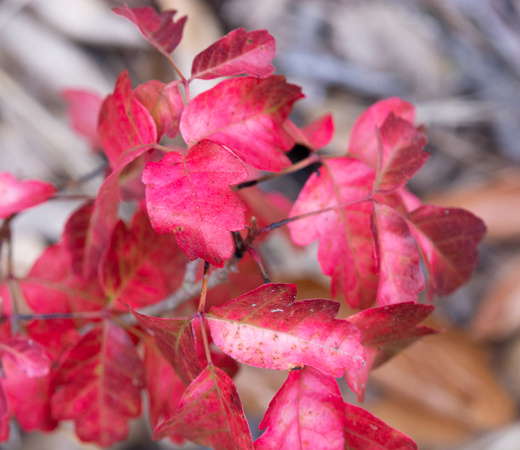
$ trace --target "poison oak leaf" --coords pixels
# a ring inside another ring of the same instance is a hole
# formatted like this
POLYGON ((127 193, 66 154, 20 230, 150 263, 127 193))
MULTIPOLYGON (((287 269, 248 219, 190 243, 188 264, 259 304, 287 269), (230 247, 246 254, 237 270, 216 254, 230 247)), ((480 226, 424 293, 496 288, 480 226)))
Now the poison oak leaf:
POLYGON ((376 133, 379 141, 380 149, 380 156, 378 162, 377 174, 373 189, 377 192, 389 192, 394 191, 404 186, 409 178, 410 178, 420 169, 431 155, 423 149, 426 144, 426 139, 423 133, 415 128, 410 122, 395 116, 393 112, 390 112, 386 119, 376 133))
POLYGON ((318 369, 326 374, 338 377, 343 375, 345 369, 358 370, 364 363, 364 351, 360 343, 361 336, 357 328, 348 321, 334 319, 339 309, 339 303, 326 300, 308 300, 295 302, 296 286, 292 284, 271 283, 262 286, 221 306, 212 308, 206 316, 213 340, 220 349, 240 362, 259 367, 280 370, 288 370, 309 365, 318 369))
POLYGON ((153 118, 157 129, 157 141, 165 134, 170 138, 174 138, 179 133, 179 127, 180 117, 184 107, 184 103, 178 88, 180 81, 174 81, 167 84, 162 83, 156 80, 152 80, 138 86, 134 92, 135 98, 146 108, 153 118))
POLYGON ((176 23, 173 18, 177 11, 172 10, 159 13, 150 7, 129 8, 127 4, 123 7, 117 7, 113 8, 113 12, 126 18, 136 25, 141 33, 146 39, 152 45, 163 54, 167 55, 171 54, 178 45, 181 40, 185 23, 188 17, 182 17, 176 23))
POLYGON ((276 54, 276 47, 274 38, 265 30, 258 30, 247 32, 242 28, 232 31, 227 35, 217 41, 196 56, 192 65, 192 78, 211 79, 225 76, 248 75, 263 78, 270 76, 274 72, 274 68, 270 62, 276 54))
POLYGON ((274 75, 267 78, 242 77, 225 80, 194 98, 186 107, 181 117, 180 130, 185 142, 191 147, 206 138, 227 147, 245 162, 259 169, 278 172, 291 164, 284 152, 292 148, 294 141, 284 129, 283 125, 289 114, 295 101, 302 97, 301 88, 286 82, 284 77, 274 75))
POLYGON ((182 251, 191 259, 201 258, 219 267, 223 266, 225 260, 231 258, 233 251, 233 242, 230 231, 242 230, 245 226, 244 214, 246 209, 239 197, 230 190, 229 185, 238 183, 246 178, 247 172, 242 163, 232 154, 216 143, 204 140, 192 147, 185 156, 176 152, 167 153, 160 161, 147 163, 142 179, 146 186, 146 199, 148 212, 153 227, 160 235, 173 232, 182 251))
POLYGON ((375 237, 380 280, 378 285, 377 302, 379 306, 408 301, 417 302, 418 293, 424 289, 425 285, 424 277, 420 267, 420 258, 415 241, 404 218, 392 208, 376 202, 373 206, 372 221, 373 232, 375 237))
POLYGON ((50 370, 50 360, 43 347, 33 340, 24 336, 13 336, 5 342, 0 343, 0 349, 3 362, 7 358, 11 359, 16 366, 28 377, 33 378, 38 377, 42 377, 48 374, 50 370))
POLYGON ((392 428, 382 421, 367 411, 359 407, 347 403, 345 406, 344 425, 345 435, 345 450, 356 450, 360 449, 369 450, 396 450, 417 449, 417 445, 408 437, 402 433, 392 428))
POLYGON ((162 236, 157 234, 152 228, 146 212, 141 209, 134 214, 129 229, 121 220, 116 226, 113 231, 110 243, 103 257, 100 274, 100 281, 107 296, 113 300, 118 299, 133 308, 137 308, 158 302, 180 287, 188 260, 178 247, 174 237, 170 235, 162 236))
POLYGON ((150 113, 136 97, 133 92, 127 70, 122 72, 118 77, 113 94, 107 96, 102 104, 98 124, 98 135, 111 167, 114 169, 120 165, 120 159, 137 147, 145 146, 151 148, 157 140, 157 131, 154 119, 150 113))
POLYGON ((405 302, 384 306, 371 308, 351 316, 347 320, 357 326, 362 335, 362 344, 366 352, 367 364, 358 371, 345 371, 345 376, 348 384, 358 397, 358 401, 363 401, 367 381, 370 370, 379 366, 423 336, 437 333, 437 331, 427 326, 419 326, 419 323, 426 319, 434 310, 434 306, 430 305, 418 304, 411 302, 405 302))
POLYGON ((423 205, 409 214, 406 218, 412 233, 417 241, 425 265, 428 273, 428 294, 431 301, 433 295, 445 295, 449 294, 468 281, 476 265, 478 256, 477 245, 485 235, 486 227, 481 220, 469 212, 458 208, 447 208, 431 205, 423 205))
POLYGON ((316 151, 326 146, 332 139, 334 132, 334 126, 332 114, 326 114, 300 129, 289 119, 286 120, 284 124, 284 129, 291 135, 295 142, 304 146, 312 151, 316 151))
POLYGON ((162 354, 171 365, 180 379, 187 385, 191 383, 200 373, 202 369, 201 365, 197 356, 195 337, 191 319, 176 319, 160 318, 144 315, 132 310, 132 312, 141 326, 147 330, 149 334, 153 336, 156 344, 162 354))
POLYGON ((296 245, 306 245, 319 238, 318 260, 324 274, 332 276, 332 296, 342 294, 350 306, 362 309, 371 305, 376 299, 379 279, 374 251, 374 244, 370 224, 372 206, 369 197, 374 179, 374 171, 361 162, 350 158, 334 158, 325 161, 317 173, 313 173, 300 193, 290 213, 290 218, 314 212, 318 213, 295 221, 288 224, 292 240, 296 245))
MULTIPOLYGON (((184 392, 186 387, 177 375, 171 365, 159 351, 156 345, 152 342, 145 341, 144 361, 149 405, 149 412, 150 424, 153 429, 176 409, 184 392)), ((184 439, 181 435, 172 434, 168 436, 170 440, 179 444, 183 443, 184 439)))
POLYGON ((106 447, 125 439, 128 433, 128 420, 141 414, 141 389, 144 385, 144 369, 131 339, 125 331, 109 321, 104 321, 101 325, 93 328, 82 337, 62 358, 55 377, 56 392, 52 398, 52 406, 53 416, 60 420, 74 420, 77 435, 82 441, 95 443, 106 447))
POLYGON ((413 124, 415 116, 415 107, 411 104, 397 97, 387 99, 383 100, 377 102, 366 110, 357 120, 352 129, 350 140, 348 147, 348 156, 356 158, 362 161, 375 170, 378 166, 380 152, 376 129, 381 127, 388 116, 392 111, 395 116, 413 124))
POLYGON ((153 439, 160 439, 175 434, 179 434, 191 441, 199 444, 209 446, 217 450, 242 449, 252 449, 253 445, 251 435, 237 391, 231 379, 221 370, 209 364, 201 373, 187 388, 176 411, 154 431, 153 439))
POLYGON ((307 365, 303 370, 296 370, 289 373, 287 380, 272 400, 259 428, 263 429, 267 427, 266 431, 255 442, 255 450, 282 449, 301 450, 305 449, 322 450, 344 449, 344 404, 339 387, 335 379, 307 365))
POLYGON ((54 195, 57 190, 52 184, 36 180, 32 180, 18 181, 10 172, 0 172, 0 219, 5 219, 14 214, 37 205, 44 202, 54 195))
POLYGON ((67 102, 69 119, 72 129, 79 135, 85 138, 89 144, 92 150, 97 151, 101 149, 101 144, 99 140, 97 129, 99 116, 103 99, 101 96, 96 93, 85 90, 77 89, 67 89, 62 91, 61 96, 67 102))
POLYGON ((43 376, 33 377, 28 376, 15 360, 5 359, 2 362, 2 367, 5 377, 2 381, 7 395, 11 415, 16 417, 18 423, 23 430, 27 432, 37 431, 51 431, 55 429, 57 425, 57 420, 52 416, 51 409, 51 397, 54 391, 53 382, 53 374, 49 373, 43 376))

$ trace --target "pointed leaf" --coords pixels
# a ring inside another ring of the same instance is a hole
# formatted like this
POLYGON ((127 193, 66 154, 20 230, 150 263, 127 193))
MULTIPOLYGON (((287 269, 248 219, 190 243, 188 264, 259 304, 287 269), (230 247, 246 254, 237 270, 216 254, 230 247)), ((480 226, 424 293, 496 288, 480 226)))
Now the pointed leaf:
POLYGON ((239 361, 254 366, 279 370, 288 370, 309 365, 318 369, 327 374, 338 377, 343 375, 345 369, 358 370, 364 363, 364 352, 360 343, 361 337, 357 328, 347 321, 334 319, 340 307, 338 303, 326 300, 308 300, 295 302, 296 286, 292 284, 272 283, 262 286, 219 307, 212 307, 207 317, 213 340, 220 349, 239 361))
POLYGON ((104 255, 101 267, 100 280, 106 294, 114 300, 119 299, 133 308, 137 308, 158 302, 180 287, 184 274, 187 259, 178 247, 174 237, 170 235, 164 236, 158 235, 152 228, 146 212, 141 210, 134 214, 129 230, 121 220, 113 231, 109 247, 104 255))
POLYGON ((415 109, 413 105, 397 97, 391 98, 379 101, 366 110, 357 120, 352 129, 348 150, 348 156, 356 158, 364 162, 375 170, 378 166, 379 154, 379 147, 376 128, 380 128, 385 121, 388 115, 393 112, 395 116, 401 118, 406 121, 413 123, 415 115, 415 109))
POLYGON ((57 190, 52 184, 36 180, 32 180, 18 181, 10 172, 0 172, 0 219, 4 219, 14 214, 37 205, 44 202, 54 195, 57 190))
POLYGON ((133 310, 132 312, 141 326, 145 328, 149 334, 153 336, 157 346, 163 355, 175 370, 180 379, 187 385, 191 383, 200 373, 202 369, 196 355, 196 351, 194 335, 191 319, 176 319, 158 318, 141 314, 133 310))
POLYGON ((435 295, 448 295, 468 281, 477 263, 478 254, 477 245, 484 236, 486 231, 484 223, 478 218, 469 212, 458 208, 447 208, 431 205, 424 205, 410 213, 407 219, 411 230, 420 247, 422 257, 428 272, 428 292, 430 299, 435 295))
POLYGON ((332 114, 326 114, 300 129, 288 118, 284 124, 285 130, 292 136, 296 143, 303 145, 312 151, 316 151, 326 146, 332 139, 334 132, 334 126, 332 114))
POLYGON ((346 371, 345 376, 348 384, 358 397, 358 401, 363 401, 367 381, 370 370, 379 366, 421 337, 438 332, 430 327, 417 325, 433 312, 434 307, 430 305, 418 304, 408 302, 368 309, 357 314, 351 316, 346 319, 356 325, 362 334, 362 344, 366 351, 367 364, 356 372, 346 371))
POLYGON ((30 378, 42 377, 48 374, 50 370, 50 360, 43 347, 31 339, 24 336, 14 336, 5 342, 0 344, 3 360, 7 357, 11 359, 16 366, 30 378))
POLYGON ((380 280, 378 289, 377 302, 379 306, 408 301, 417 302, 418 293, 424 289, 425 285, 424 277, 420 267, 420 258, 415 241, 404 218, 392 208, 375 202, 372 217, 372 223, 376 240, 380 280))
POLYGON ((204 139, 208 139, 228 147, 245 162, 261 170, 279 171, 291 164, 284 152, 292 148, 294 141, 283 128, 283 124, 291 111, 293 103, 303 96, 299 87, 286 82, 283 76, 271 76, 264 79, 249 77, 236 78, 223 81, 213 88, 198 95, 186 107, 181 119, 180 130, 185 142, 191 146, 204 139))
POLYGON ((195 380, 187 388, 176 411, 162 424, 154 431, 153 439, 160 439, 173 434, 180 434, 190 441, 203 445, 209 446, 217 450, 238 449, 253 449, 251 435, 238 394, 232 380, 221 370, 212 366, 207 366, 195 380))
POLYGON ((171 138, 175 138, 179 131, 179 125, 180 119, 184 106, 183 100, 178 88, 180 82, 176 81, 166 84, 156 80, 151 80, 138 86, 134 92, 135 97, 148 111, 154 119, 157 131, 157 141, 165 134, 171 138))
MULTIPOLYGON (((153 429, 177 408, 184 392, 186 388, 171 366, 158 350, 153 342, 145 342, 145 348, 144 365, 146 374, 147 390, 149 402, 149 410, 150 424, 153 429)), ((183 436, 174 434, 167 437, 174 442, 180 444, 184 441, 183 436)))
POLYGON ((86 138, 92 150, 100 150, 101 144, 99 140, 97 129, 99 116, 103 99, 99 94, 85 90, 75 89, 66 89, 61 92, 62 97, 67 103, 69 120, 74 131, 79 135, 86 138))
POLYGON ((241 162, 223 147, 210 141, 202 141, 190 149, 186 156, 176 152, 167 153, 159 162, 150 162, 146 165, 142 179, 146 186, 146 198, 148 211, 153 228, 159 233, 164 234, 173 232, 182 251, 191 259, 201 258, 221 268, 225 260, 231 258, 233 251, 233 242, 230 231, 242 230, 245 226, 244 214, 245 208, 240 198, 229 189, 229 185, 238 183, 247 177, 247 171, 241 162))
POLYGON ((396 450, 417 449, 417 445, 412 440, 402 433, 392 428, 382 421, 367 411, 359 407, 347 403, 345 406, 345 418, 344 422, 345 436, 345 450, 356 450, 360 449, 367 450, 396 450))
POLYGON ((279 448, 298 450, 308 449, 319 450, 344 449, 344 433, 343 429, 344 413, 344 404, 339 387, 335 379, 307 365, 303 370, 295 370, 290 372, 287 380, 270 403, 269 408, 259 426, 260 429, 268 428, 260 438, 255 441, 255 450, 279 448))
POLYGON ((247 32, 242 28, 232 31, 228 34, 214 43, 195 57, 192 67, 192 78, 209 79, 225 76, 248 75, 260 78, 268 77, 274 72, 274 68, 270 62, 274 57, 276 52, 275 39, 265 30, 259 30, 247 32))
POLYGON ((108 321, 102 325, 92 329, 86 334, 64 355, 58 368, 55 381, 57 390, 52 399, 53 416, 60 420, 74 420, 78 437, 85 442, 94 442, 101 446, 108 446, 125 439, 128 433, 128 419, 140 416, 141 410, 141 398, 140 391, 144 384, 144 370, 132 341, 124 330, 108 321))
POLYGON ((373 236, 370 227, 370 216, 372 209, 372 203, 368 201, 371 188, 374 178, 374 171, 360 161, 348 158, 335 158, 325 161, 322 167, 308 179, 290 213, 291 217, 324 210, 324 212, 294 221, 288 224, 292 240, 299 245, 306 245, 319 238, 318 260, 324 274, 332 276, 332 296, 342 294, 349 305, 356 308, 366 308, 375 302, 378 284, 378 276, 374 250, 373 236))
POLYGON ((138 28, 143 36, 158 50, 162 53, 168 55, 175 49, 181 40, 184 26, 188 17, 183 17, 176 22, 172 19, 176 13, 176 10, 165 11, 159 14, 152 7, 129 8, 127 4, 123 7, 117 7, 113 8, 113 12, 126 18, 135 24, 138 28))
POLYGON ((136 147, 146 146, 151 147, 157 140, 157 132, 155 123, 153 118, 146 108, 141 104, 133 94, 128 72, 124 70, 118 77, 113 94, 107 96, 102 104, 99 118, 98 131, 99 137, 110 164, 113 169, 119 166, 119 160, 136 147))
POLYGON ((423 165, 431 155, 423 149, 426 144, 426 139, 423 133, 415 128, 410 122, 402 119, 395 116, 391 111, 378 131, 381 156, 379 161, 376 180, 374 184, 374 191, 387 192, 394 191, 405 185, 408 179, 412 177, 423 165))

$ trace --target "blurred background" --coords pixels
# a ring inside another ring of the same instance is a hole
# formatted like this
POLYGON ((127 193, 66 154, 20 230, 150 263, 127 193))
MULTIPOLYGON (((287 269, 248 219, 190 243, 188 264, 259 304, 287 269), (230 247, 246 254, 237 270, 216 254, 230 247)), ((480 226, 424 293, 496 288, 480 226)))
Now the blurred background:
MULTIPOLYGON (((173 56, 185 74, 189 73, 194 55, 234 28, 268 29, 277 41, 276 71, 302 87, 307 98, 296 104, 293 120, 302 125, 329 111, 335 117, 336 135, 327 152, 344 154, 352 125, 360 112, 380 98, 399 96, 417 105, 417 122, 424 124, 431 158, 409 187, 426 202, 466 208, 485 220, 489 233, 480 248, 480 264, 472 281, 452 296, 436 300, 436 316, 430 324, 447 331, 420 341, 373 374, 365 407, 391 425, 415 439, 421 449, 520 449, 520 426, 518 415, 520 392, 520 1, 510 0, 266 0, 128 0, 129 7, 152 5, 159 10, 174 9, 189 17, 183 40, 173 56)), ((168 81, 175 77, 171 68, 129 22, 109 11, 123 2, 107 0, 1 0, 0 5, 0 171, 10 171, 20 178, 41 178, 62 187, 100 167, 101 160, 89 150, 88 144, 70 130, 61 91, 66 88, 85 88, 106 96, 111 90, 120 71, 128 68, 134 86, 152 78, 168 81)), ((15 223, 15 255, 18 273, 23 275, 46 244, 58 239, 67 216, 78 204, 53 202, 23 214, 15 223)), ((285 379, 285 374, 245 368, 236 380, 251 424, 258 424, 274 393, 285 379)), ((283 269, 278 276, 289 281, 295 273, 304 274, 299 281, 301 298, 328 297, 327 286, 311 275, 317 272, 283 258, 275 266, 283 269)), ((93 448, 78 443, 66 426, 52 436, 19 436, 1 448, 93 448)), ((116 448, 165 448, 169 445, 145 443, 150 434, 143 421, 136 423, 129 442, 116 448)), ((95 178, 81 188, 94 193, 101 180, 95 178)), ((287 180, 289 191, 298 189, 298 180, 287 180)), ((355 401, 347 391, 346 401, 355 401)))

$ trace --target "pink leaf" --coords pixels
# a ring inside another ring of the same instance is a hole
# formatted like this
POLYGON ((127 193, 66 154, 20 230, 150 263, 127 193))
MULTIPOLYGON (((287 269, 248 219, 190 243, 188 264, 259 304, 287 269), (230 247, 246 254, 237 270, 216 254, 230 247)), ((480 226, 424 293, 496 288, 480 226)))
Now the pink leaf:
POLYGON ((420 258, 415 241, 404 218, 391 207, 375 202, 372 217, 372 223, 376 240, 380 280, 378 288, 377 302, 379 306, 402 302, 417 302, 418 294, 425 286, 424 278, 420 266, 420 258))
POLYGON ((293 147, 294 141, 283 129, 283 124, 291 111, 293 103, 303 96, 300 87, 286 83, 283 76, 271 76, 264 79, 249 77, 236 78, 223 81, 213 88, 200 94, 185 108, 180 125, 181 134, 188 145, 192 146, 204 139, 208 139, 228 147, 246 163, 263 170, 278 171, 291 164, 284 152, 293 147))
POLYGON ((364 352, 360 344, 360 333, 350 322, 334 319, 340 307, 338 303, 326 300, 308 300, 295 302, 296 286, 292 284, 278 284, 266 284, 219 307, 212 307, 207 317, 213 340, 220 349, 239 361, 254 366, 279 370, 288 370, 310 365, 329 375, 337 377, 342 376, 345 369, 358 370, 364 363, 364 352))
POLYGON ((412 177, 423 165, 431 155, 423 149, 426 144, 426 139, 423 133, 415 128, 410 122, 397 117, 391 112, 379 129, 379 135, 381 150, 381 157, 379 161, 376 180, 374 184, 374 191, 387 192, 394 191, 405 185, 408 179, 412 177))
POLYGON ((379 366, 421 337, 431 334, 437 333, 437 331, 427 326, 417 326, 433 312, 434 307, 430 305, 408 303, 398 303, 391 305, 368 309, 357 314, 351 316, 346 319, 357 326, 362 335, 362 344, 366 350, 367 364, 357 372, 345 371, 346 381, 358 397, 358 401, 363 401, 367 381, 370 370, 379 366))
POLYGON ((57 190, 52 184, 36 180, 32 180, 18 181, 10 172, 0 172, 0 219, 5 219, 14 214, 37 205, 44 202, 54 195, 57 190))
POLYGON ((141 314, 133 310, 132 312, 141 326, 143 326, 154 338, 156 344, 163 355, 175 370, 180 379, 187 385, 191 383, 200 373, 202 369, 196 354, 196 346, 191 319, 176 319, 158 318, 141 314))
POLYGON ((187 17, 183 17, 176 22, 172 19, 176 13, 174 10, 157 13, 152 7, 129 8, 127 4, 123 7, 117 7, 113 8, 113 12, 126 18, 136 25, 144 37, 158 50, 162 53, 167 55, 171 54, 178 45, 182 38, 183 30, 187 17))
POLYGON ((370 216, 373 206, 368 200, 374 178, 374 171, 361 162, 350 158, 335 158, 327 160, 317 173, 313 173, 307 181, 291 211, 290 216, 294 217, 314 212, 325 211, 318 214, 295 221, 288 224, 292 240, 299 245, 306 245, 320 238, 318 257, 323 274, 332 276, 332 296, 342 294, 349 305, 356 308, 366 308, 375 301, 379 280, 374 252, 373 236, 370 227, 370 216))
MULTIPOLYGON (((146 373, 147 389, 149 404, 149 408, 150 424, 153 429, 168 416, 176 409, 185 390, 185 386, 167 361, 159 352, 155 344, 146 342, 145 348, 144 365, 146 373)), ((176 443, 183 443, 184 439, 179 435, 170 435, 169 438, 176 443)))
POLYGON ((157 131, 157 141, 165 134, 172 139, 178 134, 180 118, 184 107, 184 103, 178 88, 180 81, 174 81, 167 84, 164 84, 156 80, 152 80, 140 85, 134 91, 135 97, 148 111, 154 119, 157 131))
POLYGON ((121 220, 114 229, 109 245, 103 257, 100 274, 100 280, 106 293, 112 300, 119 299, 133 308, 137 308, 155 303, 164 298, 179 287, 183 277, 187 260, 184 254, 179 249, 174 237, 170 235, 164 236, 158 235, 152 228, 146 212, 141 210, 134 214, 129 230, 121 220))
POLYGON ((60 420, 74 420, 78 437, 85 442, 93 442, 106 447, 125 439, 128 433, 128 419, 140 416, 141 410, 141 389, 144 385, 144 370, 133 343, 126 331, 107 321, 101 326, 95 327, 88 332, 64 355, 58 368, 55 381, 57 390, 52 399, 53 416, 60 420))
POLYGON ((68 114, 71 125, 75 132, 87 139, 92 150, 99 150, 101 146, 98 136, 97 130, 99 115, 103 99, 99 94, 88 91, 77 89, 67 89, 62 92, 62 97, 68 102, 68 114))
POLYGON ((238 449, 253 449, 251 435, 238 394, 232 381, 222 370, 208 365, 186 390, 176 411, 162 424, 154 431, 153 439, 160 439, 173 434, 180 434, 190 441, 203 445, 209 446, 217 450, 238 449))
POLYGON ((344 421, 345 437, 345 449, 382 450, 396 450, 417 449, 417 445, 412 440, 402 433, 392 428, 382 421, 367 411, 359 407, 347 403, 345 406, 345 417, 344 421))
POLYGON ((332 139, 334 132, 334 126, 332 114, 327 114, 300 129, 288 118, 284 124, 285 130, 292 136, 296 143, 300 144, 308 148, 309 150, 316 151, 326 146, 332 139))
POLYGON ((458 208, 447 208, 431 205, 424 205, 410 213, 407 219, 411 230, 420 247, 422 257, 428 272, 428 292, 430 300, 434 295, 445 295, 449 294, 468 281, 476 265, 478 256, 477 245, 486 233, 486 227, 481 220, 469 212, 458 208))
POLYGON ((113 94, 107 96, 102 104, 99 118, 98 131, 99 137, 110 164, 113 169, 119 166, 119 160, 125 157, 127 153, 138 147, 146 146, 150 149, 157 140, 157 132, 155 123, 153 118, 146 108, 141 104, 133 94, 128 72, 124 70, 118 77, 113 94))
POLYGON ((10 410, 8 401, 6 393, 2 383, 0 383, 0 442, 4 442, 8 440, 9 436, 9 422, 10 410))
POLYGON ((211 79, 224 76, 247 75, 263 78, 268 77, 275 71, 270 61, 274 58, 276 51, 274 38, 265 30, 259 30, 248 32, 241 28, 232 31, 228 34, 214 43, 195 57, 192 67, 192 78, 211 79))
POLYGON ((14 336, 5 342, 0 344, 3 358, 9 357, 29 378, 42 377, 48 374, 50 370, 50 360, 46 353, 44 348, 31 339, 24 336, 14 336))
POLYGON ((352 129, 348 151, 348 155, 358 159, 364 162, 373 169, 377 168, 379 156, 377 135, 376 129, 382 126, 388 115, 393 112, 395 116, 409 122, 413 123, 415 115, 415 109, 413 105, 396 97, 383 100, 376 103, 366 110, 357 120, 352 129))
POLYGON ((258 428, 262 429, 267 428, 263 435, 255 441, 255 450, 268 449, 282 449, 301 450, 305 449, 324 450, 344 449, 344 433, 343 429, 344 413, 344 403, 337 383, 334 378, 308 366, 301 370, 296 370, 289 373, 288 379, 272 400, 266 413, 258 428))
POLYGON ((242 163, 234 156, 219 145, 209 141, 202 141, 190 149, 186 156, 176 152, 167 153, 159 162, 149 162, 146 166, 142 178, 146 186, 146 198, 148 211, 153 228, 159 233, 164 234, 173 232, 182 251, 191 259, 201 258, 221 268, 225 260, 231 258, 233 251, 233 242, 230 232, 240 230, 245 227, 244 213, 245 208, 241 200, 229 189, 229 185, 238 183, 246 178, 247 172, 242 163))

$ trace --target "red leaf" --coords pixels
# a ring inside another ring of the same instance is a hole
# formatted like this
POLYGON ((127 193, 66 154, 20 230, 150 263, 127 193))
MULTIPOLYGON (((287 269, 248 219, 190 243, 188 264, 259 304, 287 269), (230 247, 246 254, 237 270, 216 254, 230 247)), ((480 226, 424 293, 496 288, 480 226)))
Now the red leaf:
POLYGON ((247 75, 263 78, 268 77, 274 72, 274 68, 270 62, 274 57, 276 52, 275 39, 265 30, 259 30, 247 32, 242 28, 232 31, 228 34, 214 43, 195 57, 192 67, 192 78, 211 79, 224 76, 247 75))
POLYGON ((201 258, 221 268, 225 260, 231 258, 233 251, 233 242, 230 232, 240 230, 245 227, 244 213, 245 208, 241 200, 229 189, 229 185, 238 183, 247 177, 247 172, 242 163, 234 156, 219 145, 209 141, 202 141, 190 149, 185 157, 177 152, 169 152, 158 162, 149 162, 146 166, 142 178, 146 186, 146 198, 148 211, 152 225, 157 232, 163 234, 173 232, 182 251, 191 259, 201 258))
POLYGON ((339 309, 339 303, 320 299, 295 302, 296 286, 292 284, 266 284, 219 307, 212 307, 207 317, 213 341, 223 351, 239 361, 254 366, 279 370, 288 370, 309 365, 336 377, 342 376, 345 369, 358 370, 364 363, 364 352, 360 344, 360 334, 356 327, 347 321, 334 319, 339 309))
POLYGON ((94 442, 101 446, 109 446, 126 438, 128 431, 128 419, 140 416, 141 410, 141 400, 140 391, 144 384, 144 371, 132 341, 125 331, 107 320, 101 327, 96 327, 83 336, 64 356, 58 368, 55 381, 57 390, 52 399, 53 416, 60 420, 74 420, 78 437, 83 441, 94 442))
POLYGON ((334 158, 324 162, 318 173, 313 173, 307 181, 289 215, 293 217, 313 212, 327 211, 294 221, 288 224, 292 240, 299 245, 306 245, 320 238, 318 255, 319 263, 324 274, 332 276, 332 296, 343 294, 348 304, 356 308, 366 308, 375 302, 379 278, 374 253, 373 237, 370 227, 370 216, 373 205, 368 200, 374 178, 374 171, 361 162, 348 158, 334 158))
POLYGON ((107 96, 102 104, 99 119, 98 134, 111 167, 114 169, 120 165, 119 160, 136 147, 144 146, 150 148, 157 140, 157 132, 155 123, 153 118, 146 108, 141 104, 133 94, 128 72, 124 70, 118 77, 113 94, 107 96))
POLYGON ((434 294, 441 295, 449 294, 468 281, 476 265, 478 256, 477 245, 486 233, 486 227, 481 220, 469 212, 458 208, 447 208, 431 205, 423 205, 408 215, 407 219, 411 230, 420 247, 422 257, 428 272, 428 292, 430 300, 434 294))
POLYGON ((418 294, 425 286, 424 278, 420 266, 420 258, 415 241, 404 218, 391 207, 375 202, 372 217, 372 223, 376 240, 380 280, 378 288, 377 302, 379 306, 408 301, 417 302, 418 294))
MULTIPOLYGON (((168 416, 176 409, 185 390, 185 386, 182 382, 166 359, 159 353, 155 345, 146 342, 145 349, 144 365, 146 373, 147 389, 149 404, 149 408, 150 424, 153 430, 157 426, 160 420, 164 420, 168 416)), ((179 435, 170 435, 169 438, 176 443, 183 443, 184 439, 179 435)))
POLYGON ((190 441, 203 445, 210 446, 216 450, 241 449, 253 449, 251 436, 238 394, 232 380, 221 370, 212 366, 207 366, 197 378, 187 388, 176 411, 154 431, 153 439, 160 439, 173 434, 180 434, 190 441))
POLYGON ((359 407, 347 403, 345 406, 345 418, 344 422, 345 434, 345 449, 382 450, 396 450, 417 449, 417 445, 412 440, 402 433, 390 427, 382 421, 367 411, 359 407))
POLYGON ((4 385, 12 415, 16 417, 19 424, 22 429, 27 432, 36 431, 50 431, 56 428, 57 422, 51 413, 51 407, 50 402, 53 391, 52 374, 48 374, 41 377, 29 377, 12 359, 6 359, 3 363, 2 367, 5 374, 4 385))
POLYGON ((255 441, 255 450, 268 449, 282 449, 301 450, 305 449, 322 450, 344 449, 344 433, 343 429, 344 413, 344 404, 339 387, 334 378, 308 366, 301 370, 296 370, 289 373, 288 379, 272 400, 266 413, 258 428, 262 429, 267 428, 263 435, 255 441))
POLYGON ((112 300, 119 299, 133 308, 137 308, 155 303, 164 298, 179 287, 183 277, 187 260, 185 256, 179 249, 173 236, 160 236, 152 228, 146 212, 140 210, 134 216, 129 230, 121 220, 114 229, 109 246, 103 258, 100 275, 100 280, 105 292, 112 300))
POLYGON ((382 100, 369 107, 357 120, 352 129, 348 150, 348 155, 356 158, 364 162, 375 170, 378 165, 379 156, 378 143, 376 129, 381 127, 390 113, 393 112, 397 117, 407 121, 413 123, 415 115, 415 107, 411 104, 396 97, 382 100))
POLYGON ((356 372, 346 371, 345 376, 348 384, 358 397, 358 401, 363 401, 367 381, 370 370, 379 366, 421 337, 431 334, 437 333, 437 331, 427 326, 417 326, 433 312, 434 306, 408 302, 368 309, 346 319, 357 326, 362 335, 362 344, 366 352, 367 364, 356 372))
POLYGON ((101 146, 99 139, 97 130, 99 115, 103 99, 99 94, 88 91, 77 89, 67 89, 62 92, 62 98, 68 102, 68 114, 71 125, 75 132, 81 136, 86 138, 92 150, 99 150, 101 146))
POLYGON ((228 147, 245 162, 261 170, 279 171, 291 164, 284 152, 292 148, 294 141, 283 128, 283 124, 291 111, 293 103, 303 96, 299 87, 286 82, 283 76, 271 76, 264 79, 246 77, 224 80, 213 88, 198 95, 186 107, 181 119, 180 130, 185 141, 191 146, 204 139, 208 139, 228 147))
POLYGON ((24 336, 13 336, 8 340, 0 344, 0 348, 2 352, 3 360, 7 357, 11 359, 14 364, 26 375, 31 378, 42 377, 48 374, 50 370, 50 360, 43 347, 31 339, 24 336))
POLYGON ((176 22, 172 20, 176 12, 174 10, 157 13, 152 7, 129 8, 127 4, 123 7, 117 7, 113 8, 113 12, 126 18, 132 22, 137 26, 144 37, 158 50, 162 53, 168 55, 172 53, 179 43, 182 37, 184 27, 187 17, 183 17, 176 22))
POLYGON ((381 152, 378 167, 376 180, 374 184, 374 190, 380 192, 387 192, 394 191, 405 185, 408 179, 412 177, 423 165, 431 155, 423 149, 426 144, 426 139, 423 133, 415 128, 411 123, 395 116, 391 111, 379 130, 379 135, 381 152))
POLYGON ((300 129, 288 118, 284 124, 285 130, 292 136, 296 143, 300 144, 308 148, 309 150, 316 151, 326 146, 332 139, 334 132, 334 126, 332 114, 327 114, 300 129))
POLYGON ((14 214, 37 205, 44 202, 54 195, 57 190, 52 184, 36 180, 32 180, 18 181, 10 172, 0 172, 0 219, 4 219, 14 214))
POLYGON ((162 83, 156 80, 152 80, 140 85, 134 91, 135 97, 148 111, 154 119, 157 131, 157 141, 165 134, 172 139, 178 134, 180 118, 184 107, 184 103, 178 88, 179 81, 174 81, 167 84, 162 83))
POLYGON ((196 354, 196 347, 191 319, 176 319, 158 318, 141 314, 133 310, 132 312, 141 326, 145 328, 149 334, 153 336, 157 346, 163 355, 175 370, 180 379, 187 385, 191 383, 200 373, 202 369, 196 354))
POLYGON ((9 422, 10 410, 8 400, 2 383, 0 383, 0 442, 4 442, 8 440, 9 436, 9 422))

